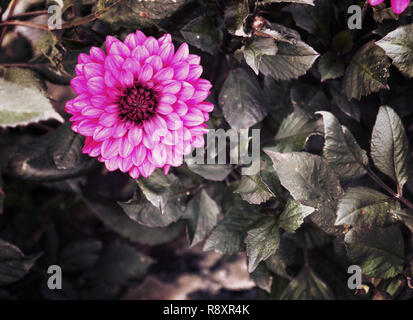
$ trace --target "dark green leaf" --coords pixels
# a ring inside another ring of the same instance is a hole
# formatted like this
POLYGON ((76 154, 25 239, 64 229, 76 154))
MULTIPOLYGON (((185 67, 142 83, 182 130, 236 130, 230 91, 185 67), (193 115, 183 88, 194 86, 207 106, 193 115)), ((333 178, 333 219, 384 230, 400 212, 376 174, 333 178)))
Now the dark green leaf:
POLYGON ((223 86, 219 95, 219 103, 223 110, 225 118, 232 127, 238 129, 246 129, 261 121, 267 114, 266 104, 264 98, 263 91, 253 73, 240 68, 231 70, 223 86))
POLYGON ((383 50, 374 43, 374 40, 365 45, 354 55, 352 60, 344 75, 343 82, 343 89, 346 95, 349 100, 354 98, 360 101, 361 97, 366 96, 381 89, 389 89, 387 83, 387 79, 390 75, 389 70, 390 63, 383 50))
POLYGON ((278 80, 286 80, 295 79, 307 73, 319 55, 314 49, 302 41, 298 40, 291 44, 284 42, 279 43, 277 54, 273 56, 263 55, 260 66, 260 71, 265 75, 269 75, 278 80))
POLYGON ((311 118, 314 116, 314 112, 321 110, 327 110, 330 106, 330 102, 327 97, 323 91, 320 87, 299 83, 301 84, 294 85, 291 89, 291 102, 294 107, 295 111, 303 113, 306 117, 311 118))
POLYGON ((288 232, 292 233, 296 231, 300 227, 304 221, 304 218, 314 212, 314 208, 307 206, 302 205, 298 202, 293 200, 288 200, 286 205, 279 218, 279 224, 281 228, 288 232))
POLYGON ((82 154, 83 142, 83 137, 73 132, 70 127, 70 123, 65 123, 57 129, 35 141, 22 145, 13 156, 8 167, 8 172, 13 175, 23 179, 33 181, 50 182, 68 179, 79 176, 86 173, 94 163, 86 155, 82 154))
POLYGON ((371 141, 371 156, 375 165, 379 170, 393 179, 397 183, 398 189, 398 193, 402 194, 402 189, 408 178, 408 162, 409 158, 408 147, 408 141, 406 135, 405 130, 400 118, 394 110, 387 106, 382 106, 379 110, 374 128, 373 129, 371 141))
POLYGON ((391 210, 395 210, 400 208, 400 204, 390 197, 382 193, 372 189, 364 187, 349 188, 338 203, 336 225, 346 225, 371 227, 376 226, 385 226, 395 221, 391 214, 391 210))
POLYGON ((84 199, 87 205, 94 213, 107 227, 126 239, 134 243, 153 245, 158 245, 170 241, 178 236, 183 231, 183 224, 179 222, 171 224, 166 227, 146 227, 139 224, 129 218, 117 204, 108 204, 89 199, 84 199))
POLYGON ((275 253, 268 258, 265 262, 266 266, 274 273, 282 277, 289 279, 291 278, 287 271, 287 267, 293 264, 295 260, 295 257, 297 249, 295 244, 296 243, 284 235, 289 235, 285 233, 281 236, 279 246, 275 253))
POLYGON ((292 280, 288 286, 284 291, 281 298, 283 300, 334 300, 335 298, 333 293, 323 281, 308 267, 304 267, 294 280, 292 280))
POLYGON ((234 254, 244 250, 244 240, 247 235, 247 231, 253 227, 255 223, 263 217, 260 213, 254 212, 252 208, 244 203, 241 205, 233 204, 233 207, 226 213, 223 221, 219 223, 207 240, 203 249, 206 251, 214 249, 217 252, 223 254, 234 254))
POLYGON ((238 36, 246 36, 244 29, 244 23, 249 14, 249 8, 247 0, 231 0, 226 7, 224 17, 225 25, 229 33, 238 36))
POLYGON ((259 288, 268 292, 269 293, 271 292, 271 288, 273 280, 273 276, 264 263, 260 263, 257 267, 250 275, 251 278, 259 288))
POLYGON ((360 266, 364 275, 371 277, 387 279, 394 277, 402 271, 404 262, 404 241, 400 230, 398 226, 390 226, 385 228, 377 228, 368 230, 364 229, 358 229, 354 228, 346 234, 345 239, 348 255, 352 263, 360 266))
POLYGON ((323 154, 329 164, 337 173, 341 177, 345 179, 357 178, 366 174, 366 168, 368 165, 368 158, 366 152, 360 148, 358 144, 348 129, 340 124, 333 114, 324 111, 316 113, 322 115, 324 122, 325 141, 323 149, 323 154))
POLYGON ((105 250, 94 268, 90 270, 89 275, 99 283, 109 286, 112 290, 121 285, 125 284, 129 281, 134 281, 141 280, 146 273, 149 267, 153 264, 153 260, 149 257, 137 251, 131 246, 125 243, 111 243, 105 250))
POLYGON ((249 176, 246 175, 241 177, 240 183, 237 188, 234 192, 240 194, 242 199, 252 204, 259 204, 265 202, 275 196, 259 175, 249 176))
POLYGON ((331 20, 333 17, 332 11, 333 7, 329 0, 318 0, 315 4, 315 6, 304 6, 300 4, 292 4, 286 7, 284 10, 291 13, 297 26, 305 30, 320 40, 324 44, 328 44, 331 36, 331 20))
POLYGON ((60 266, 65 270, 73 271, 82 270, 92 267, 98 259, 102 248, 102 242, 98 240, 94 239, 87 239, 85 240, 81 240, 69 243, 66 247, 62 250, 59 262, 60 266))
POLYGON ((247 63, 254 71, 258 76, 259 72, 259 68, 261 61, 263 55, 267 55, 271 56, 276 54, 278 50, 274 40, 270 38, 254 38, 249 44, 242 48, 243 53, 245 59, 247 63))
POLYGON ((218 221, 218 217, 220 212, 219 208, 215 201, 209 196, 205 190, 202 190, 189 201, 183 217, 188 221, 188 230, 190 241, 191 246, 193 246, 204 240, 204 239, 211 231, 216 225, 218 221))
POLYGON ((305 116, 307 115, 295 111, 289 115, 283 120, 277 133, 274 139, 277 144, 274 148, 271 148, 271 150, 284 153, 285 152, 291 152, 302 151, 309 135, 318 130, 318 122, 311 118, 305 116))
POLYGON ((393 60, 393 64, 404 74, 409 77, 413 77, 413 54, 412 52, 413 40, 411 36, 413 31, 413 24, 409 24, 411 25, 402 26, 393 31, 388 34, 382 39, 375 43, 384 50, 389 57, 393 60))
POLYGON ((330 169, 324 159, 317 155, 310 154, 305 152, 279 153, 267 150, 263 150, 270 156, 273 161, 274 168, 283 186, 290 192, 294 199, 300 202, 319 201, 326 201, 336 198, 341 194, 342 190, 338 179, 334 172, 330 169))
POLYGON ((323 82, 327 80, 335 79, 340 77, 343 76, 345 68, 343 62, 340 58, 336 56, 336 54, 330 51, 321 56, 321 57, 319 61, 318 68, 319 71, 321 76, 321 82, 323 82))
POLYGON ((180 31, 185 39, 189 44, 198 48, 204 51, 213 55, 218 51, 222 41, 222 34, 221 30, 217 27, 214 21, 210 16, 205 15, 196 18, 184 26, 180 31))
POLYGON ((33 266, 36 261, 40 255, 34 255, 26 256, 22 253, 20 249, 8 242, 0 240, 0 286, 6 285, 17 281, 24 277, 33 266))
POLYGON ((30 123, 50 119, 55 119, 63 123, 63 119, 53 108, 43 89, 43 85, 32 71, 16 68, 8 68, 6 69, 1 69, 2 76, 0 79, 0 101, 2 101, 0 105, 0 127, 14 127, 20 125, 26 125, 30 123))
POLYGON ((147 227, 164 227, 178 220, 183 215, 184 207, 185 194, 181 195, 170 196, 162 210, 143 198, 140 194, 136 193, 133 198, 126 202, 120 202, 119 204, 126 214, 133 220, 147 227))
POLYGON ((222 181, 230 174, 234 167, 230 165, 208 164, 199 164, 195 163, 192 159, 185 159, 186 163, 189 169, 195 173, 208 180, 215 181, 222 181))
POLYGON ((248 271, 252 273, 261 261, 265 261, 268 257, 275 253, 278 247, 280 239, 279 230, 279 225, 274 217, 265 217, 258 222, 254 227, 248 231, 248 235, 245 241, 247 249, 248 263, 248 271))

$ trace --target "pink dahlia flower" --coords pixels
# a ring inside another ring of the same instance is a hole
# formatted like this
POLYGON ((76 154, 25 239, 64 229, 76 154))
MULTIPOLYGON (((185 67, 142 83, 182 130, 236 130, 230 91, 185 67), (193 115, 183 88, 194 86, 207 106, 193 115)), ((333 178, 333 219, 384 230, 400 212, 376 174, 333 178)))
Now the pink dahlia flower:
MULTIPOLYGON (((391 4, 394 12, 397 14, 401 14, 408 6, 410 2, 410 0, 391 0, 391 4)), ((374 6, 379 4, 383 2, 385 0, 369 0, 370 5, 374 6)))
POLYGON ((123 42, 111 36, 106 37, 106 55, 101 48, 92 47, 89 55, 80 53, 75 71, 77 76, 71 80, 71 85, 78 96, 66 103, 66 111, 71 114, 72 130, 86 137, 83 152, 102 161, 110 172, 119 169, 136 179, 141 175, 147 178, 157 168, 163 168, 165 175, 172 166, 180 166, 183 161, 183 156, 190 153, 193 147, 201 147, 205 144, 203 134, 207 132, 205 121, 209 120, 209 114, 213 109, 213 104, 204 101, 210 93, 211 83, 207 80, 199 78, 203 70, 200 64, 200 57, 189 53, 188 45, 184 43, 175 51, 169 33, 156 40, 153 36, 146 37, 140 30, 128 35, 123 42))

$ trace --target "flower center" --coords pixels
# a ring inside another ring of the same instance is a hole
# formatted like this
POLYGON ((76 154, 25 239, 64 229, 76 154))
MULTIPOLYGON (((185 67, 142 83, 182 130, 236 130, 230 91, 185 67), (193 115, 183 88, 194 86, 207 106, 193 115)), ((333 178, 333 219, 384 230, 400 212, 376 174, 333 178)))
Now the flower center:
POLYGON ((151 117, 156 114, 156 108, 158 100, 157 95, 155 91, 139 84, 135 84, 133 87, 126 89, 123 95, 121 96, 119 104, 119 116, 121 120, 130 120, 139 123, 151 117))

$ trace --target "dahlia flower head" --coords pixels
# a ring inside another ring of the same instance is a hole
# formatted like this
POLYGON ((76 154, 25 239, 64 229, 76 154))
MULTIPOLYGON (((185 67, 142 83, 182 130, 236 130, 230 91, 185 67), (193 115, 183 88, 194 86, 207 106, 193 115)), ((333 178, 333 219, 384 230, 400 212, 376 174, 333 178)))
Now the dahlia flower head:
MULTIPOLYGON (((410 2, 410 0, 391 0, 391 5, 393 9, 393 11, 397 14, 401 14, 408 6, 410 2)), ((374 6, 379 4, 383 2, 385 0, 369 0, 370 5, 374 6)))
POLYGON ((141 175, 148 178, 159 167, 167 174, 171 166, 176 167, 182 165, 184 155, 191 153, 192 149, 204 146, 204 133, 208 132, 206 122, 209 118, 209 114, 213 109, 213 104, 203 101, 208 97, 212 84, 207 80, 200 78, 203 69, 200 63, 200 57, 189 53, 188 45, 184 43, 175 51, 171 37, 168 33, 157 39, 145 36, 140 30, 128 35, 123 42, 112 36, 106 38, 106 54, 102 49, 95 47, 90 48, 90 55, 80 54, 75 69, 76 77, 71 80, 71 85, 78 96, 66 103, 66 111, 71 114, 72 130, 86 137, 82 152, 103 162, 110 172, 118 169, 136 179, 141 175))

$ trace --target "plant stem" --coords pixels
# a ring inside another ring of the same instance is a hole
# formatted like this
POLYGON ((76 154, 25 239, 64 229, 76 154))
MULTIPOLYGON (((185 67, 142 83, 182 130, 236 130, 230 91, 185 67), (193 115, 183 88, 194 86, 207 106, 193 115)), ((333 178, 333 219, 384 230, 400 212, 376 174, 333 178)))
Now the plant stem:
POLYGON ((399 193, 394 192, 391 188, 382 181, 370 168, 366 167, 365 168, 370 177, 379 185, 390 194, 394 197, 399 200, 412 210, 413 208, 413 203, 412 203, 402 196, 400 191, 399 189, 399 193))

